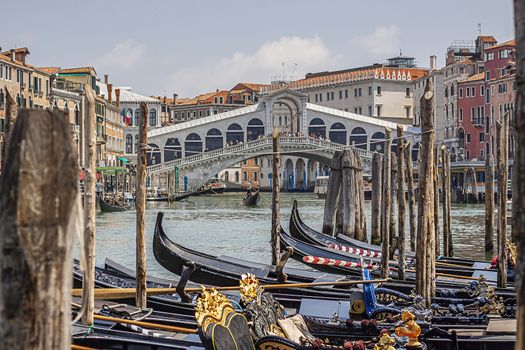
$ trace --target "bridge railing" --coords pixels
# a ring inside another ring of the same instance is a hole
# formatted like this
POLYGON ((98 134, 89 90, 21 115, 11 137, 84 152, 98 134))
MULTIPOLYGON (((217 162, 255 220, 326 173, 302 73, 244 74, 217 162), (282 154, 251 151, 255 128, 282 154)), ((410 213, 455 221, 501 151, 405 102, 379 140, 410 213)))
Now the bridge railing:
MULTIPOLYGON (((233 156, 243 152, 249 152, 253 153, 262 148, 265 148, 272 144, 272 137, 265 137, 256 140, 225 147, 221 149, 201 153, 191 156, 169 161, 163 163, 152 165, 147 167, 147 172, 152 173, 176 167, 181 167, 208 160, 223 156, 233 156)), ((310 137, 304 137, 284 136, 279 139, 282 146, 291 145, 296 145, 317 146, 318 149, 335 150, 341 150, 354 148, 361 157, 371 158, 373 152, 350 146, 310 137)))

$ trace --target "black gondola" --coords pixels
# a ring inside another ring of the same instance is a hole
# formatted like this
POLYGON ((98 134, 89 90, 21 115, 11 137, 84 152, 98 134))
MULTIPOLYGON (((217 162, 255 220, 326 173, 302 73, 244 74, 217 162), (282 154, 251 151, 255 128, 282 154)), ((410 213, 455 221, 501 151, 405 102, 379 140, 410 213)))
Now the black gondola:
POLYGON ((131 206, 126 206, 121 204, 115 203, 113 204, 109 203, 101 197, 100 196, 99 203, 101 212, 122 212, 127 211, 131 209, 131 206))
POLYGON ((169 202, 178 202, 186 199, 191 196, 192 196, 192 192, 186 192, 186 193, 171 195, 169 198, 169 202))
POLYGON ((168 202, 170 198, 169 196, 151 196, 146 198, 146 201, 155 202, 168 202))
POLYGON ((259 190, 258 190, 254 192, 249 191, 243 198, 243 205, 246 206, 256 206, 258 203, 260 196, 259 190))

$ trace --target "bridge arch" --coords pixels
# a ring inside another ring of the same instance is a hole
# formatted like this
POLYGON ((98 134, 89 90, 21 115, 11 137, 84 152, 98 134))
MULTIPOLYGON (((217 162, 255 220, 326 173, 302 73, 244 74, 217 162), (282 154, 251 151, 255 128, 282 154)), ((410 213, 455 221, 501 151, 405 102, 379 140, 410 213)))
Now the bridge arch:
POLYGON ((178 139, 179 138, 168 138, 166 141, 164 148, 164 162, 173 160, 178 159, 182 157, 182 147, 178 139))
POLYGON ((247 141, 252 141, 257 139, 261 136, 264 136, 264 125, 262 121, 258 118, 253 118, 248 122, 247 131, 247 141))
POLYGON ((147 159, 147 166, 161 163, 161 154, 160 147, 156 144, 150 143, 152 144, 148 144, 148 149, 146 153, 147 159))
POLYGON ((190 133, 186 138, 184 147, 185 151, 185 157, 187 157, 202 153, 203 149, 202 148, 202 140, 200 136, 196 133, 190 133))
POLYGON ((310 121, 308 131, 308 135, 311 136, 318 138, 326 138, 326 125, 324 121, 320 118, 315 118, 310 121))
POLYGON ((231 144, 233 145, 244 141, 244 133, 242 128, 239 124, 235 123, 228 125, 228 127, 226 133, 226 142, 228 145, 231 144))
POLYGON ((346 145, 347 139, 347 133, 346 128, 342 123, 336 122, 337 123, 333 123, 330 129, 329 134, 329 140, 335 143, 346 145))
POLYGON ((367 148, 367 134, 364 128, 360 127, 356 127, 351 131, 350 140, 350 145, 355 145, 355 147, 360 148, 366 150, 367 148))
POLYGON ((211 128, 213 129, 208 130, 205 140, 205 151, 212 151, 214 150, 223 148, 223 136, 220 130, 216 128, 211 128))
POLYGON ((382 132, 377 132, 372 135, 370 142, 370 151, 378 151, 376 152, 384 153, 384 146, 385 134, 382 132))

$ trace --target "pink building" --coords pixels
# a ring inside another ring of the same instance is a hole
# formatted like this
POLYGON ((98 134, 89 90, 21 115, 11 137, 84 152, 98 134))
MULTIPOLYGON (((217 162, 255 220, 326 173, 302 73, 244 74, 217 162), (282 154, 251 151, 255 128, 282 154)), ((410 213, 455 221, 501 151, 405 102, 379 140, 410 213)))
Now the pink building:
POLYGON ((485 153, 485 137, 486 131, 485 127, 486 123, 485 118, 485 77, 484 73, 478 73, 469 77, 457 85, 458 93, 457 108, 458 122, 459 154, 463 154, 464 158, 468 160, 474 159, 483 160, 485 153))

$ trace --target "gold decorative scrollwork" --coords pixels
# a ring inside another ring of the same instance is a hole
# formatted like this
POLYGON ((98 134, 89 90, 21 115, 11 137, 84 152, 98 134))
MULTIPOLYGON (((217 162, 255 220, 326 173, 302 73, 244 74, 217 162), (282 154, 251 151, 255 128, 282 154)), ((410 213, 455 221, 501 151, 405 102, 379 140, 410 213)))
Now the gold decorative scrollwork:
POLYGON ((202 292, 196 303, 195 310, 195 316, 198 324, 205 332, 210 322, 217 322, 222 324, 224 320, 229 313, 234 312, 233 306, 226 296, 225 296, 214 289, 208 290, 202 285, 202 292))
POLYGON ((246 305, 254 301, 259 300, 260 296, 264 290, 264 289, 260 284, 259 280, 251 273, 241 275, 240 286, 241 304, 246 305))

